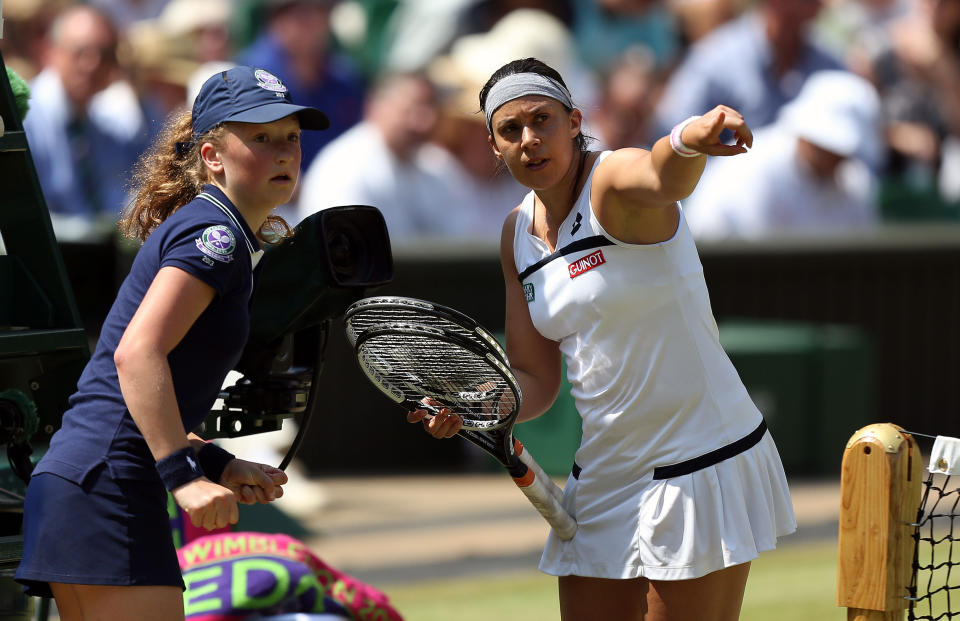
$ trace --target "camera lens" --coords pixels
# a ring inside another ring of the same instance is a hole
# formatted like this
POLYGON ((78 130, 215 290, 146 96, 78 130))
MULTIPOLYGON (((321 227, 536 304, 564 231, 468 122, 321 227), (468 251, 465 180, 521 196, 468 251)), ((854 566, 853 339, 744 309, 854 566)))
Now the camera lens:
POLYGON ((369 271, 369 262, 364 258, 369 256, 363 239, 354 228, 341 222, 327 231, 327 245, 331 267, 335 278, 339 283, 346 284, 364 280, 364 273, 369 271))
POLYGON ((331 275, 338 286, 366 286, 388 282, 392 279, 392 258, 388 236, 383 218, 379 211, 372 207, 364 206, 353 206, 326 210, 323 226, 331 275))

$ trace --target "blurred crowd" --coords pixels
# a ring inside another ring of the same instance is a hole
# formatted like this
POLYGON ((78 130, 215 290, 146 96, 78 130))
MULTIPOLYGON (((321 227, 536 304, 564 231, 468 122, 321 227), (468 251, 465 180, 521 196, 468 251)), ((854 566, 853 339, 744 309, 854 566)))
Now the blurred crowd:
POLYGON ((326 206, 371 204, 383 211, 393 240, 400 242, 427 237, 497 240, 504 216, 525 194, 491 155, 477 94, 492 72, 510 59, 534 56, 559 69, 583 113, 592 149, 648 147, 678 122, 722 103, 740 110, 755 132, 754 148, 744 156, 710 159, 698 189, 682 205, 693 232, 701 240, 864 231, 890 220, 960 220, 960 0, 265 0, 3 0, 3 62, 31 83, 31 102, 24 126, 57 237, 69 241, 107 240, 126 200, 131 169, 167 116, 188 106, 204 79, 236 63, 263 67, 284 81, 296 102, 321 108, 331 119, 331 129, 303 136, 303 172, 296 197, 281 213, 292 224, 326 206))

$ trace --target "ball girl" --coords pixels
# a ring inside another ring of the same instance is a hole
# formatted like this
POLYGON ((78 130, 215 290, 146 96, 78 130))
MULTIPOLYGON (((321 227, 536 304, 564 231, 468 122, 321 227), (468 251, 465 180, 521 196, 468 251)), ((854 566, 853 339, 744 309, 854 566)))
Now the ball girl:
POLYGON ((299 176, 301 129, 322 130, 330 124, 322 111, 293 104, 284 83, 266 70, 240 66, 209 77, 189 111, 172 118, 149 152, 139 160, 134 178, 135 197, 119 221, 122 232, 143 242, 102 328, 94 354, 82 374, 60 427, 34 471, 24 506, 24 555, 16 576, 28 594, 54 597, 62 620, 160 620, 184 619, 181 575, 167 517, 167 490, 196 526, 215 529, 238 521, 238 503, 268 502, 280 496, 287 476, 275 467, 244 461, 188 432, 200 424, 216 400, 225 377, 240 358, 249 330, 249 303, 257 278, 262 241, 280 239, 290 229, 270 211, 290 200, 299 176))

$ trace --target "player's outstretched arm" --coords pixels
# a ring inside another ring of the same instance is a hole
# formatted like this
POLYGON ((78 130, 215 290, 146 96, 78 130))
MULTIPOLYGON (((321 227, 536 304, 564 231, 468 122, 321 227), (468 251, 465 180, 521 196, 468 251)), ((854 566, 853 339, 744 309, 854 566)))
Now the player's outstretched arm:
POLYGON ((692 117, 677 125, 671 135, 660 138, 649 151, 636 148, 619 149, 600 164, 594 178, 594 195, 609 205, 626 210, 670 207, 693 192, 703 172, 706 162, 705 156, 731 156, 745 153, 753 145, 753 135, 743 116, 733 108, 720 105, 699 117, 692 117), (726 129, 734 133, 734 141, 728 145, 720 137, 726 129))

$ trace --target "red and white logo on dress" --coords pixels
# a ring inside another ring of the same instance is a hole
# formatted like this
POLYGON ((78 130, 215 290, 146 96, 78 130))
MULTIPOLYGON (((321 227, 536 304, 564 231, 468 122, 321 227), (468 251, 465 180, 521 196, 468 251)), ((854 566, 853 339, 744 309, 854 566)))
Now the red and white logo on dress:
POLYGON ((602 250, 598 250, 575 261, 568 266, 569 275, 571 279, 583 274, 588 271, 605 263, 605 261, 602 250))

